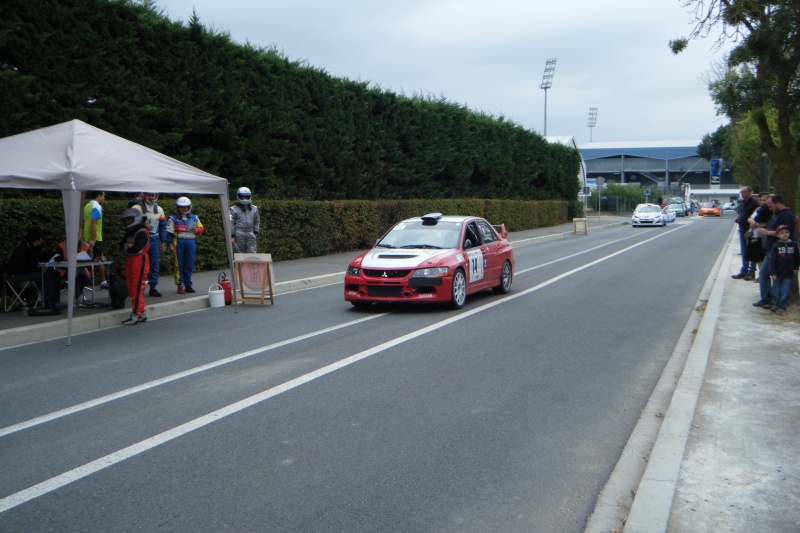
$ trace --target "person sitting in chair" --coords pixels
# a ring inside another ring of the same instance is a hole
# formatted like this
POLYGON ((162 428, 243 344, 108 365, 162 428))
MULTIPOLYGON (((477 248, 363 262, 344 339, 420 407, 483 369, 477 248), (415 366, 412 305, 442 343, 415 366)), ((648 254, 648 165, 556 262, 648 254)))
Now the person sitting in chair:
MULTIPOLYGON (((84 267, 78 267, 76 271, 74 296, 77 301, 82 294, 85 287, 89 284, 90 276, 90 272, 88 268, 84 267)), ((64 251, 67 250, 67 245, 66 240, 59 243, 55 251, 54 261, 58 262, 67 261, 69 254, 64 251)), ((90 250, 89 244, 79 240, 77 248, 77 253, 84 252, 88 254, 90 250)), ((61 281, 66 281, 67 275, 67 269, 62 268, 58 270, 61 277, 61 281)))
POLYGON ((45 262, 49 259, 42 256, 42 248, 43 232, 40 227, 29 228, 26 234, 25 241, 15 249, 12 253, 7 266, 8 280, 13 284, 18 284, 27 281, 31 281, 40 286, 44 284, 42 288, 44 308, 57 311, 60 304, 60 276, 52 269, 41 270, 39 263, 45 262))

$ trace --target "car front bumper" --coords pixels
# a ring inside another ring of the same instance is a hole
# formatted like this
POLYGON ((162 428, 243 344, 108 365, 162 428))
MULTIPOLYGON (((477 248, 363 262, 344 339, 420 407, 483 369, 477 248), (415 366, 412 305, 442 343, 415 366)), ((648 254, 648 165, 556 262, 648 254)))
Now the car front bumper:
POLYGON ((429 278, 413 278, 410 274, 403 278, 388 278, 367 276, 363 274, 359 276, 345 275, 344 295, 345 301, 384 302, 446 302, 451 300, 451 292, 452 276, 429 278))

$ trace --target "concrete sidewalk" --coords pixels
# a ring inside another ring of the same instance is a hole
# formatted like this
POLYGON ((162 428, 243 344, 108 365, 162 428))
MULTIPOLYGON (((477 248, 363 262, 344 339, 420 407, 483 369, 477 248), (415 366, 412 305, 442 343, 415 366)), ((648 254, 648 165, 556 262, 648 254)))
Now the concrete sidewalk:
POLYGON ((650 455, 624 527, 624 532, 694 532, 701 531, 800 532, 800 328, 796 309, 783 317, 751 305, 759 299, 758 284, 731 278, 740 268, 738 237, 733 231, 724 258, 706 305, 702 321, 650 455))

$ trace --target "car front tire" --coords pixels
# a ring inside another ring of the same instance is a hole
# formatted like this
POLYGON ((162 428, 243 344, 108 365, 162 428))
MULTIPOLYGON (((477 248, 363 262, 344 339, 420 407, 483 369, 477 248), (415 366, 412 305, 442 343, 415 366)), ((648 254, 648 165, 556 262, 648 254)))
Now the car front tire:
POLYGON ((464 305, 466 298, 466 279, 463 270, 457 269, 453 276, 451 287, 451 300, 450 304, 453 309, 461 309, 464 305))
POLYGON ((371 307, 372 303, 373 302, 367 301, 351 301, 351 304, 357 309, 367 309, 371 307))

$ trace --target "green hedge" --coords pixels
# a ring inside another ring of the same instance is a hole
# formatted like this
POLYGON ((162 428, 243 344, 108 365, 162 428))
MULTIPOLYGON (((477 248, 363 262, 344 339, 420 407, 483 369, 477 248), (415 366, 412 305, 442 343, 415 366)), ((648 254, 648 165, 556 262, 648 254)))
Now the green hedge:
MULTIPOLYGON (((508 231, 518 231, 561 224, 572 219, 574 206, 568 202, 552 200, 537 201, 471 199, 442 199, 438 200, 309 201, 297 200, 257 202, 261 216, 261 231, 258 237, 258 252, 271 253, 275 262, 365 249, 370 247, 389 227, 400 220, 438 211, 446 215, 470 214, 483 217, 493 224, 505 224, 508 231)), ((14 248, 23 241, 27 228, 37 224, 45 231, 44 246, 45 251, 55 250, 56 244, 65 238, 64 215, 62 201, 50 198, 0 199, 0 211, 16 223, 6 227, 6 246, 0 249, 0 263, 5 264, 14 248)), ((205 229, 204 233, 197 241, 198 247, 195 267, 197 271, 224 269, 227 263, 219 202, 216 198, 198 197, 192 199, 194 213, 200 217, 205 229)), ((127 200, 108 199, 103 204, 104 214, 103 237, 107 257, 120 268, 124 258, 117 248, 124 231, 118 217, 127 206, 127 200)), ((172 275, 171 253, 162 254, 161 269, 163 275, 172 275)), ((158 203, 168 215, 174 213, 174 198, 161 198, 158 203)))

